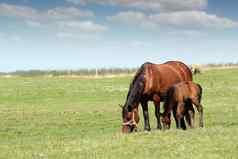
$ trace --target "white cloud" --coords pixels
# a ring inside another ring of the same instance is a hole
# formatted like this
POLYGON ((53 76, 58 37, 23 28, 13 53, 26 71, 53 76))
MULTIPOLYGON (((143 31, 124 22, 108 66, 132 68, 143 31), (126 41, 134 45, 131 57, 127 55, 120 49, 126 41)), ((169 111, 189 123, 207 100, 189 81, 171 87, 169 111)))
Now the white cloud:
POLYGON ((209 14, 203 11, 181 11, 179 12, 173 12, 157 14, 146 15, 145 13, 141 12, 121 12, 114 16, 111 16, 107 17, 107 21, 113 22, 136 26, 147 27, 151 28, 152 27, 156 28, 164 26, 168 27, 195 28, 213 28, 220 29, 233 28, 238 27, 238 22, 232 20, 227 18, 219 17, 215 15, 209 14))
POLYGON ((83 43, 88 42, 90 43, 98 40, 101 40, 101 36, 100 36, 97 34, 81 34, 83 33, 79 34, 80 33, 66 32, 63 31, 61 32, 56 33, 56 37, 61 40, 65 41, 66 43, 70 42, 72 44, 76 42, 77 44, 79 40, 81 44, 83 42, 85 42, 83 43))
POLYGON ((139 12, 129 11, 127 12, 119 12, 117 15, 113 16, 109 16, 106 18, 108 21, 115 22, 123 23, 131 25, 135 25, 140 24, 145 22, 147 18, 145 14, 143 12, 139 12))
POLYGON ((99 38, 99 34, 105 32, 107 29, 108 28, 102 25, 98 24, 97 24, 91 21, 61 21, 57 23, 57 30, 56 37, 58 37, 60 39, 74 39, 84 41, 92 40, 94 41, 98 39, 99 38))
POLYGON ((83 22, 77 21, 66 21, 68 22, 62 21, 63 22, 59 22, 58 25, 60 29, 60 30, 73 32, 71 31, 76 32, 93 33, 98 33, 106 31, 108 29, 105 26, 97 24, 91 21, 81 21, 83 22))
POLYGON ((31 20, 25 20, 25 22, 28 26, 35 27, 42 27, 42 24, 40 22, 31 20))
POLYGON ((182 37, 180 38, 189 37, 205 37, 209 35, 207 33, 196 30, 174 30, 172 31, 167 32, 167 35, 173 37, 173 38, 176 37, 182 37))
POLYGON ((129 47, 136 48, 143 48, 150 47, 153 45, 151 43, 143 41, 132 41, 127 44, 129 47))
POLYGON ((94 3, 104 5, 117 5, 132 8, 136 8, 145 10, 162 11, 169 12, 167 11, 172 11, 191 10, 199 10, 203 9, 207 7, 207 0, 99 0, 65 0, 68 2, 75 3, 73 4, 80 5, 84 5, 88 3, 94 3))
POLYGON ((79 5, 85 5, 86 3, 86 1, 84 0, 66 0, 66 1, 77 5, 81 4, 79 5))
POLYGON ((60 38, 74 38, 75 36, 76 35, 71 33, 65 32, 58 32, 57 34, 56 32, 56 36, 60 38))
POLYGON ((11 5, 3 3, 1 4, 0 5, 0 16, 11 16, 25 18, 39 18, 39 12, 36 10, 30 7, 23 6, 11 5))
POLYGON ((51 30, 57 34, 58 34, 58 32, 62 33, 56 36, 63 37, 69 37, 70 35, 77 34, 91 34, 103 32, 107 30, 108 29, 104 26, 99 24, 94 23, 93 21, 88 19, 95 16, 93 12, 88 10, 82 10, 78 8, 74 7, 58 7, 54 8, 44 11, 40 11, 36 9, 29 7, 14 5, 12 5, 4 3, 0 4, 0 16, 4 16, 15 17, 21 19, 27 26, 40 28, 46 28, 50 30, 51 30))
POLYGON ((133 41, 116 41, 104 42, 102 46, 107 47, 105 48, 116 49, 121 49, 128 48, 132 49, 136 48, 136 49, 140 48, 141 49, 146 48, 150 48, 154 45, 153 44, 147 41, 135 40, 131 40, 133 41))
POLYGON ((110 22, 124 24, 134 26, 139 26, 143 28, 152 29, 150 28, 155 28, 159 27, 158 24, 157 24, 150 20, 148 16, 142 12, 139 12, 129 11, 127 12, 119 12, 117 15, 113 16, 108 16, 106 19, 110 22))
POLYGON ((206 8, 208 3, 208 0, 161 0, 161 8, 160 6, 161 11, 176 11, 193 10, 201 10, 206 8))
POLYGON ((73 19, 83 17, 93 17, 94 15, 95 14, 91 11, 83 11, 77 8, 73 7, 67 7, 69 8, 63 7, 56 7, 58 8, 51 9, 47 11, 47 15, 46 16, 50 17, 48 18, 59 19, 73 19))
POLYGON ((206 12, 202 11, 180 11, 182 12, 164 13, 163 13, 155 15, 150 15, 148 18, 159 25, 165 25, 178 27, 182 27, 189 28, 189 27, 194 28, 216 28, 220 29, 227 28, 231 28, 238 27, 238 22, 232 20, 227 18, 219 17, 215 15, 211 14, 207 14, 206 12))
POLYGON ((78 8, 72 7, 58 7, 44 11, 39 11, 33 8, 24 6, 12 5, 3 3, 1 4, 0 5, 0 16, 4 16, 15 17, 19 18, 35 20, 39 21, 56 20, 65 20, 78 18, 87 17, 93 17, 94 15, 95 14, 91 11, 87 10, 82 10, 78 8))

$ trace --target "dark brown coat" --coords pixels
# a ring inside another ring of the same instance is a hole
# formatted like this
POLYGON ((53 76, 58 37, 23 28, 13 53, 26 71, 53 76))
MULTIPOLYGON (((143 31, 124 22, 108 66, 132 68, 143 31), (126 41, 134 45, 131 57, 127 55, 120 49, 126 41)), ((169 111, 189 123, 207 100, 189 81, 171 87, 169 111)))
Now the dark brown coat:
POLYGON ((137 72, 133 79, 128 92, 126 101, 123 107, 122 113, 123 123, 123 129, 122 127, 123 132, 129 132, 131 126, 124 124, 132 120, 129 115, 132 111, 138 107, 139 103, 141 103, 143 111, 144 121, 144 130, 150 131, 149 117, 148 110, 148 101, 153 101, 155 106, 155 113, 157 120, 157 128, 161 129, 160 118, 160 101, 164 101, 166 94, 167 90, 173 85, 182 81, 192 81, 192 75, 191 71, 188 66, 181 62, 177 61, 170 61, 163 64, 157 64, 147 63, 143 64, 137 72))
POLYGON ((177 127, 181 129, 181 120, 186 114, 190 115, 190 120, 191 127, 194 127, 194 117, 193 112, 190 112, 191 108, 187 103, 190 103, 195 105, 200 115, 200 127, 203 127, 203 108, 201 104, 202 91, 202 87, 200 85, 195 83, 191 81, 187 81, 185 82, 181 82, 170 87, 167 92, 167 96, 164 105, 164 112, 162 116, 162 121, 164 129, 165 128, 169 128, 170 126, 171 121, 170 116, 171 111, 173 110, 174 115, 176 122, 177 127))

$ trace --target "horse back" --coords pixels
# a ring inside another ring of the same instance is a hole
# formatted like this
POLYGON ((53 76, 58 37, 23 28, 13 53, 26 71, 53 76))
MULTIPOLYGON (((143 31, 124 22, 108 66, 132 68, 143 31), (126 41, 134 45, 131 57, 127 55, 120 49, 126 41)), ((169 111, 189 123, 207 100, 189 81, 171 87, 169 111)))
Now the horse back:
MULTIPOLYGON (((171 96, 169 97, 176 99, 176 101, 181 101, 181 102, 185 99, 197 99, 195 98, 199 99, 200 102, 201 98, 202 92, 202 87, 198 84, 191 81, 183 81, 185 82, 181 82, 177 84, 173 85, 173 90, 174 90, 171 96)), ((168 95, 170 95, 169 93, 168 95)))
POLYGON ((163 101, 163 96, 164 98, 168 89, 168 88, 177 83, 184 81, 192 81, 192 74, 190 69, 184 63, 177 61, 170 61, 163 64, 149 64, 145 65, 145 72, 144 76, 145 80, 145 86, 144 93, 151 94, 157 94, 161 97, 161 101, 163 101))

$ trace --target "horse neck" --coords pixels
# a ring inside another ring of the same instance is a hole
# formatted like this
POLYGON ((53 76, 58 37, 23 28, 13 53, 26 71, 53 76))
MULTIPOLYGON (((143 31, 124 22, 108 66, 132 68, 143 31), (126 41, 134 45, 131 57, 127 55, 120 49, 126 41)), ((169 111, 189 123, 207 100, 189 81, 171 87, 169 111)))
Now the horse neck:
POLYGON ((140 100, 139 96, 141 95, 137 94, 135 95, 137 96, 133 96, 129 95, 128 96, 126 103, 126 106, 131 108, 131 110, 132 110, 138 107, 140 100))
POLYGON ((138 107, 138 105, 140 101, 140 99, 143 93, 144 87, 144 85, 140 85, 141 80, 142 79, 138 77, 136 80, 134 80, 130 87, 130 89, 127 96, 126 106, 131 106, 131 109, 133 109, 137 107, 138 107))

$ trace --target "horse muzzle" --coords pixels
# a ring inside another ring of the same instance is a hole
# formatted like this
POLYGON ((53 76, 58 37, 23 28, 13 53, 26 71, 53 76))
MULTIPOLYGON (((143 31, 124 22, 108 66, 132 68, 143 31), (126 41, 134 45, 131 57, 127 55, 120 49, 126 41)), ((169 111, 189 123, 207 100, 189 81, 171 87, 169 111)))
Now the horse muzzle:
POLYGON ((125 133, 130 133, 134 131, 132 130, 137 130, 138 125, 137 124, 135 121, 131 120, 132 121, 124 122, 122 125, 122 132, 125 133))

